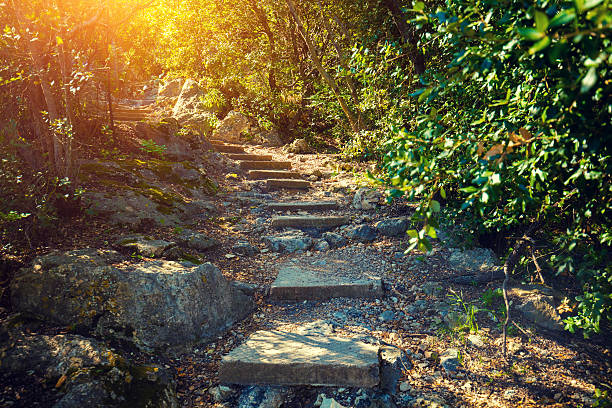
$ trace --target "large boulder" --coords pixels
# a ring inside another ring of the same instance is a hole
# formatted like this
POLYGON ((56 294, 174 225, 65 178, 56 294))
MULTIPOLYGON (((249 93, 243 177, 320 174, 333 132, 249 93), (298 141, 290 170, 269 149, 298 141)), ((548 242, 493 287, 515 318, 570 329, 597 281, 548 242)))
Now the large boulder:
POLYGON ((280 133, 275 129, 267 130, 259 129, 255 129, 251 139, 246 141, 255 144, 259 144, 267 146, 275 147, 279 147, 283 145, 283 142, 280 133))
POLYGON ((186 112, 190 112, 199 108, 202 107, 201 98, 204 95, 197 82, 191 79, 187 79, 183 85, 173 110, 173 116, 176 117, 180 116, 186 112))
POLYGON ((183 85, 184 80, 181 78, 178 78, 159 84, 158 97, 166 98, 175 98, 179 96, 181 92, 183 85))
POLYGON ((205 251, 212 248, 219 246, 220 242, 219 241, 204 234, 194 231, 186 229, 182 231, 177 237, 176 239, 178 243, 189 248, 199 251, 205 251))
POLYGON ((234 111, 230 111, 227 115, 221 122, 218 127, 213 133, 212 138, 216 140, 222 140, 228 142, 240 142, 241 140, 240 135, 250 127, 248 118, 244 114, 234 111))
POLYGON ((347 227, 344 231, 345 236, 349 239, 354 240, 360 242, 371 242, 375 240, 378 232, 367 224, 360 224, 356 225, 347 227))
POLYGON ((312 150, 308 143, 305 139, 296 139, 289 145, 285 147, 285 151, 289 153, 300 154, 305 154, 310 153, 313 151, 312 150))
POLYGON ((352 207, 359 210, 372 210, 378 207, 382 198, 382 194, 376 190, 364 187, 358 190, 355 194, 353 198, 352 207))
POLYGON ((198 134, 202 139, 208 138, 212 133, 218 120, 213 113, 208 112, 194 111, 195 112, 176 117, 182 124, 186 128, 192 130, 198 134))
POLYGON ((405 234, 409 226, 409 221, 405 218, 391 218, 383 220, 376 223, 375 226, 379 233, 385 236, 397 237, 402 236, 405 234))
POLYGON ((145 122, 137 122, 134 126, 134 131, 141 139, 146 141, 150 140, 159 146, 163 146, 163 155, 167 158, 181 161, 184 160, 193 160, 196 156, 196 151, 191 146, 190 141, 177 135, 179 125, 177 121, 171 118, 161 120, 158 124, 153 124, 145 122))
POLYGON ((114 350, 109 348, 102 343, 76 335, 28 335, 12 331, 0 346, 0 380, 5 376, 26 378, 34 374, 43 377, 49 388, 56 387, 59 396, 53 408, 75 408, 88 406, 105 407, 134 406, 154 408, 165 408, 178 407, 178 403, 173 376, 164 367, 149 365, 145 366, 133 363, 114 350))
POLYGON ((202 138, 209 137, 211 134, 217 121, 217 119, 211 109, 206 107, 203 101, 204 93, 196 82, 191 79, 187 79, 183 85, 179 95, 172 109, 172 117, 180 123, 183 127, 194 131, 202 138))
POLYGON ((80 180, 94 185, 105 186, 108 191, 89 191, 83 194, 83 203, 95 214, 103 216, 112 224, 125 225, 137 229, 141 226, 155 225, 164 226, 180 226, 182 222, 207 213, 209 209, 215 210, 200 197, 206 194, 213 195, 217 187, 206 175, 206 170, 200 165, 189 162, 173 162, 150 158, 145 161, 132 159, 112 161, 81 161, 80 180))
POLYGON ((253 306, 253 301, 231 285, 214 265, 207 263, 200 265, 162 261, 145 262, 140 264, 116 266, 119 254, 113 251, 85 249, 62 253, 53 253, 35 259, 32 266, 20 269, 11 283, 11 298, 14 309, 58 324, 79 328, 108 339, 131 342, 144 351, 164 350, 210 340, 249 313, 253 306))
POLYGON ((540 285, 525 285, 515 287, 509 290, 508 295, 512 300, 514 306, 525 318, 538 326, 551 331, 564 331, 564 325, 560 316, 557 311, 552 290, 550 288, 540 285))
POLYGON ((148 225, 171 226, 177 226, 182 225, 179 217, 171 212, 172 207, 161 204, 146 196, 137 192, 130 190, 111 192, 88 192, 84 193, 83 198, 84 202, 95 215, 105 216, 109 223, 116 225, 127 225, 136 229, 148 225))
POLYGON ((455 248, 450 248, 451 254, 447 259, 452 268, 460 272, 472 272, 470 273, 486 272, 495 269, 498 263, 498 259, 493 251, 487 248, 476 248, 468 250, 463 250, 455 248))

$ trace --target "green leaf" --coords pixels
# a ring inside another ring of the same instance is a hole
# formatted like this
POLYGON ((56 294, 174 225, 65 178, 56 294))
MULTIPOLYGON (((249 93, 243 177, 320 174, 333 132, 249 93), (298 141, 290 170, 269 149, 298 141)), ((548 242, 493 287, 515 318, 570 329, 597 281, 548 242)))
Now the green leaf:
POLYGON ((572 9, 567 9, 569 10, 564 10, 557 14, 550 22, 549 27, 552 28, 564 25, 574 20, 576 16, 574 10, 572 9))
POLYGON ((584 11, 588 10, 597 6, 603 2, 603 0, 586 0, 584 3, 582 10, 583 11, 584 11))
POLYGON ((536 30, 540 32, 545 32, 549 25, 549 20, 547 16, 544 12, 538 11, 535 12, 536 30))
POLYGON ((432 200, 430 204, 430 208, 435 212, 439 212, 440 210, 440 203, 438 201, 434 200, 432 200))
POLYGON ((583 79, 581 84, 581 88, 580 92, 583 93, 587 92, 594 86, 597 81, 597 76, 596 67, 591 67, 583 79))
POLYGON ((436 239, 437 238, 437 234, 435 229, 433 226, 429 225, 427 227, 427 235, 429 235, 432 239, 436 239))
POLYGON ((481 202, 482 201, 484 203, 488 203, 489 199, 489 195, 487 191, 483 191, 482 194, 481 202))
POLYGON ((470 187, 461 188, 460 191, 470 194, 475 192, 479 190, 477 188, 473 186, 468 186, 470 187))
POLYGON ((440 194, 443 199, 446 199, 447 196, 446 195, 445 189, 442 186, 440 189, 440 194))
POLYGON ((531 41, 535 41, 539 40, 545 36, 545 34, 533 28, 530 28, 522 27, 517 29, 517 32, 524 38, 531 41))
POLYGON ((585 0, 574 0, 574 4, 577 10, 580 12, 584 9, 585 0))
POLYGON ((417 11, 423 11, 425 7, 425 3, 421 1, 418 1, 414 3, 413 9, 417 11))
POLYGON ((418 249, 422 251, 423 252, 428 252, 432 250, 433 248, 431 244, 427 239, 422 239, 424 240, 420 240, 418 244, 418 249))
POLYGON ((418 239, 419 236, 417 231, 415 230, 408 230, 407 233, 410 237, 414 239, 418 239))
POLYGON ((531 47, 528 51, 530 55, 536 54, 535 53, 540 51, 547 47, 550 43, 550 37, 546 36, 531 47))

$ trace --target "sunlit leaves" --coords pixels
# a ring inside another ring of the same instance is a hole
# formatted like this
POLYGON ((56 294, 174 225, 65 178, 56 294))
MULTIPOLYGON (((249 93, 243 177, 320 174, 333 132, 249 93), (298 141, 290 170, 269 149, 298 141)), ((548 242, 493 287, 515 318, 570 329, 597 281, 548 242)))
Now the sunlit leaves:
POLYGON ((563 10, 558 13, 550 22, 549 26, 552 28, 558 27, 566 24, 574 20, 575 18, 575 13, 574 9, 566 9, 568 10, 563 10))
POLYGON ((534 54, 539 51, 543 50, 545 48, 549 45, 551 41, 549 37, 547 36, 546 36, 540 40, 535 44, 531 47, 529 49, 529 54, 534 54))
POLYGON ((535 29, 539 32, 544 33, 548 27, 549 25, 549 20, 545 12, 540 11, 536 11, 535 14, 535 25, 536 25, 535 29))
POLYGON ((587 72, 583 79, 582 78, 580 92, 587 92, 594 86, 597 81, 597 71, 595 67, 591 67, 587 72))
MULTIPOLYGON (((502 14, 493 6, 480 2, 448 3, 446 8, 428 16, 433 34, 422 39, 432 56, 443 48, 446 59, 441 58, 421 80, 422 86, 411 94, 422 109, 403 136, 411 141, 411 150, 419 154, 394 155, 393 166, 385 167, 390 179, 411 198, 420 202, 415 219, 423 228, 413 230, 410 243, 415 249, 421 246, 437 213, 433 200, 441 196, 449 211, 457 212, 479 229, 487 231, 517 229, 536 220, 552 229, 559 225, 567 225, 567 232, 556 234, 569 238, 562 250, 570 252, 580 260, 585 250, 604 236, 611 236, 612 205, 604 196, 609 195, 610 153, 608 139, 612 131, 609 118, 612 113, 607 96, 612 92, 612 79, 609 32, 612 17, 606 1, 577 0, 573 3, 547 2, 546 11, 529 4, 513 3, 502 14), (445 21, 455 18, 458 23, 441 23, 439 17, 443 11, 445 21)), ((551 261, 557 270, 572 273, 582 269, 580 278, 587 289, 602 273, 602 260, 578 268, 560 258, 551 261)), ((582 312, 612 316, 612 283, 597 280, 607 295, 605 303, 582 302, 582 312)), ((574 321, 576 327, 597 332, 600 322, 594 318, 584 315, 574 321)), ((592 255, 602 258, 612 240, 601 246, 592 255)), ((586 293, 583 299, 596 299, 586 293)))

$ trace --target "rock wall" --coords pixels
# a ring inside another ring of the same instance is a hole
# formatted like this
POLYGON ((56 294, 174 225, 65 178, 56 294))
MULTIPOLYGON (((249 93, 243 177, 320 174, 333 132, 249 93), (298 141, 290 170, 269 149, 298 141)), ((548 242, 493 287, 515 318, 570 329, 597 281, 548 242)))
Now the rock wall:
POLYGON ((55 253, 36 258, 31 267, 20 269, 11 283, 11 299, 14 309, 58 324, 80 328, 107 339, 131 342, 144 351, 165 351, 169 348, 184 346, 209 340, 249 313, 253 307, 252 300, 225 280, 218 268, 209 263, 198 265, 165 261, 154 261, 128 266, 114 266, 120 258, 117 252, 87 249, 62 253, 55 253))

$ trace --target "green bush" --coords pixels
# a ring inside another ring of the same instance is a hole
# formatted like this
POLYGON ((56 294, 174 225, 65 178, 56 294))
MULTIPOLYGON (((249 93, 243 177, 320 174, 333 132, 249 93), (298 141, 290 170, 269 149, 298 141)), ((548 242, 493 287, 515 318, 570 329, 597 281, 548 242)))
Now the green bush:
POLYGON ((425 11, 426 5, 418 1, 413 7, 414 23, 421 34, 420 46, 431 56, 429 68, 420 79, 421 87, 412 94, 418 104, 418 113, 407 128, 396 127, 387 145, 384 159, 385 181, 392 185, 391 196, 405 195, 419 202, 418 214, 423 227, 409 232, 412 245, 425 250, 431 248, 427 237, 436 238, 436 218, 442 200, 484 231, 520 231, 536 223, 536 233, 546 236, 556 255, 547 259, 556 272, 575 276, 583 288, 576 317, 565 320, 569 330, 584 329, 585 335, 601 331, 603 322, 612 320, 612 274, 608 263, 612 239, 610 137, 612 132, 610 96, 612 92, 612 43, 609 36, 612 17, 609 0, 539 1, 533 4, 509 0, 467 0, 446 3, 446 7, 425 11))

